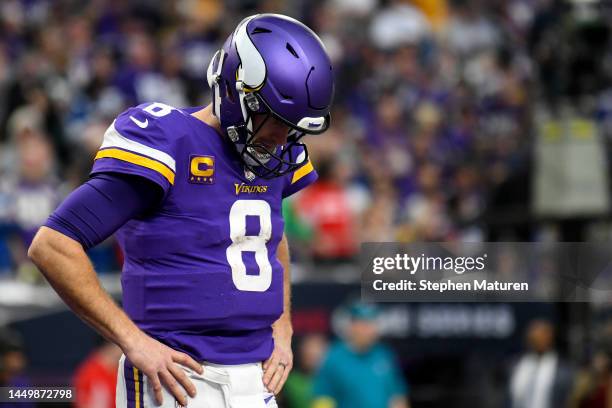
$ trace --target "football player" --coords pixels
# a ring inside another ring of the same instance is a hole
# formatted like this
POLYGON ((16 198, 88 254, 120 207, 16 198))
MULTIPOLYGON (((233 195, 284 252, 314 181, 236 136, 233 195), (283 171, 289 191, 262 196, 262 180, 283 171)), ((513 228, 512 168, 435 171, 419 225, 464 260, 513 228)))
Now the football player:
POLYGON ((123 112, 107 129, 88 181, 68 196, 37 234, 28 253, 60 296, 79 316, 122 349, 117 390, 117 407, 182 406, 250 408, 277 406, 273 395, 279 392, 292 367, 290 309, 289 254, 283 231, 281 200, 311 184, 317 177, 301 139, 306 134, 320 134, 329 127, 333 86, 331 63, 317 34, 293 18, 272 14, 259 14, 243 20, 212 59, 207 74, 213 101, 206 108, 182 109, 159 103, 146 103, 123 112), (118 307, 100 285, 84 251, 115 233, 125 257, 122 273, 123 311, 118 307))

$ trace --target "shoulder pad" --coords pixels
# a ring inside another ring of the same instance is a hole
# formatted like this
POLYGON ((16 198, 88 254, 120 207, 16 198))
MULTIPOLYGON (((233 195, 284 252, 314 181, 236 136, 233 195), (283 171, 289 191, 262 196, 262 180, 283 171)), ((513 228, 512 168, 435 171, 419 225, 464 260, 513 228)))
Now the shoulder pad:
POLYGON ((93 172, 110 171, 123 172, 142 175, 148 178, 153 178, 166 189, 174 183, 174 176, 176 172, 175 153, 175 138, 171 136, 179 133, 173 131, 178 125, 176 119, 180 112, 171 106, 160 103, 148 103, 131 108, 121 113, 105 132, 103 142, 97 154, 93 172))

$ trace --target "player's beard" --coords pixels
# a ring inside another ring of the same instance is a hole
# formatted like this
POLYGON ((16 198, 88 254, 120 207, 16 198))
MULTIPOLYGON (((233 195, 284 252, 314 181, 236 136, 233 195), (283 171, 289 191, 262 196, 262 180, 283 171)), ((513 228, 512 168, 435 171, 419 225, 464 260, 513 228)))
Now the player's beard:
POLYGON ((247 128, 248 135, 246 139, 247 143, 236 143, 236 146, 245 165, 250 171, 259 177, 268 179, 281 176, 295 170, 301 165, 307 161, 307 153, 306 146, 299 140, 305 135, 294 130, 288 133, 285 144, 280 145, 266 139, 261 140, 261 136, 256 134, 260 128, 256 129, 255 134, 247 128), (299 155, 303 156, 303 160, 298 163, 294 162, 299 155), (296 149, 300 149, 301 147, 302 151, 296 153, 296 149))

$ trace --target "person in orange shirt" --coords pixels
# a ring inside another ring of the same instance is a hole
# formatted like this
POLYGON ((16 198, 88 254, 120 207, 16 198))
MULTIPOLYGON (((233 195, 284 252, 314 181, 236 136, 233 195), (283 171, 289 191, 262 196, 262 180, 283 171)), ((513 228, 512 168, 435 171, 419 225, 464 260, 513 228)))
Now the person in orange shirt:
POLYGON ((422 11, 428 19, 436 31, 441 31, 447 23, 449 12, 449 6, 447 0, 411 0, 411 3, 422 11))

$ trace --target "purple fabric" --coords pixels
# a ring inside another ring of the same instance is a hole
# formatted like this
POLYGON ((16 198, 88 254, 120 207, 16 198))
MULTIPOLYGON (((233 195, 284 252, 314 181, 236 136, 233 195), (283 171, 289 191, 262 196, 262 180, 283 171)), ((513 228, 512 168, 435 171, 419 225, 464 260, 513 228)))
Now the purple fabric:
POLYGON ((47 220, 46 226, 62 233, 79 242, 86 249, 93 247, 110 236, 121 226, 129 220, 151 208, 155 204, 160 202, 162 191, 160 187, 143 177, 134 176, 116 173, 102 173, 97 175, 72 192, 47 220))

